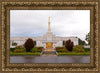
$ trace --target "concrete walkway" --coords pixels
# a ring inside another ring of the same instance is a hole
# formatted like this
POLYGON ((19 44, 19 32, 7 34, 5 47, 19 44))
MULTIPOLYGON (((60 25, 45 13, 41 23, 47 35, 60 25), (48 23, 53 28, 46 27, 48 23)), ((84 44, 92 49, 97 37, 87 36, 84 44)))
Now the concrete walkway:
POLYGON ((90 56, 10 56, 10 63, 90 63, 90 56))

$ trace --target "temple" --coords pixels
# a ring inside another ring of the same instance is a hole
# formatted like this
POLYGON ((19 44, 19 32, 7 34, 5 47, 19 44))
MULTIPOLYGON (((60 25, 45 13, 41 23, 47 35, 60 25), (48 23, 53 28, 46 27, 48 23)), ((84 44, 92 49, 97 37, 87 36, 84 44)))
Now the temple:
MULTIPOLYGON (((56 47, 63 47, 64 45, 64 41, 66 41, 70 39, 72 42, 73 40, 74 45, 78 45, 78 38, 76 37, 60 37, 55 35, 51 32, 50 21, 50 16, 48 19, 48 30, 46 34, 41 37, 10 37, 10 46, 12 46, 12 43, 15 42, 18 44, 16 45, 23 45, 28 38, 30 38, 34 40, 35 42, 36 40, 36 47, 44 47, 46 49, 50 49, 48 48, 54 49, 56 47)), ((59 25, 58 24, 58 26, 59 26, 59 25)), ((63 32, 62 31, 62 33, 63 33, 63 32)))

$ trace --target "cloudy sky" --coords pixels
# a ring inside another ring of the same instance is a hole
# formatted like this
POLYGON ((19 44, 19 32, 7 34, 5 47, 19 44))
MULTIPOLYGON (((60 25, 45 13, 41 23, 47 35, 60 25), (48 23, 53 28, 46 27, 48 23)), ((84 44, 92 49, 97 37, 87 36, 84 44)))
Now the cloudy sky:
POLYGON ((13 37, 32 37, 43 36, 48 30, 48 17, 50 16, 51 27, 51 31, 57 36, 68 37, 72 36, 76 36, 81 39, 84 40, 86 35, 90 30, 90 11, 88 10, 11 10, 10 13, 10 36, 13 37))

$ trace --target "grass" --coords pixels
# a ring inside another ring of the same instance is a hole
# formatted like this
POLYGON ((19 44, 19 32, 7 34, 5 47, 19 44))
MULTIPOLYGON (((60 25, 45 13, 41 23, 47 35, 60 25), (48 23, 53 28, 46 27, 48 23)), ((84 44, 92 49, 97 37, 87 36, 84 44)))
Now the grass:
POLYGON ((90 55, 90 52, 83 52, 85 53, 79 52, 80 53, 74 52, 68 52, 64 53, 58 52, 58 55, 90 55))
POLYGON ((11 57, 12 56, 19 55, 40 55, 40 52, 36 52, 36 53, 29 52, 17 53, 10 52, 11 57))
MULTIPOLYGON (((80 53, 74 52, 65 52, 67 53, 62 52, 58 52, 58 55, 63 55, 61 56, 66 55, 90 55, 90 52, 78 52, 80 53)), ((41 52, 34 52, 36 53, 29 52, 17 53, 10 52, 11 57, 12 56, 23 55, 38 55, 39 57, 40 53, 41 52)))

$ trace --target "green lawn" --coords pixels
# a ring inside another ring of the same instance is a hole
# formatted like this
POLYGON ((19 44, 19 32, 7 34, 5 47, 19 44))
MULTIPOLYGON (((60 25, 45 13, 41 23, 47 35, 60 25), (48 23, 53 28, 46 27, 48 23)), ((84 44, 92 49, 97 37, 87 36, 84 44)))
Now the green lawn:
MULTIPOLYGON (((68 52, 64 53, 58 52, 59 57, 61 54, 62 56, 65 55, 90 55, 90 52, 86 52, 82 53, 83 52, 79 53, 73 52, 68 52)), ((28 52, 20 53, 16 53, 10 52, 11 57, 12 56, 19 55, 38 55, 39 57, 40 53, 41 52, 34 52, 36 53, 28 52)))
POLYGON ((70 52, 64 53, 58 52, 58 55, 90 55, 90 52, 83 52, 85 53, 81 52, 78 53, 74 52, 70 52))
POLYGON ((16 55, 40 55, 40 52, 32 53, 33 52, 28 52, 20 53, 16 53, 10 52, 10 55, 13 55, 11 56, 16 55))

